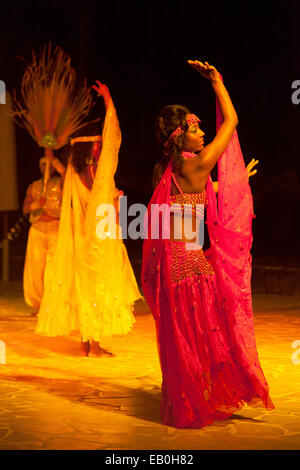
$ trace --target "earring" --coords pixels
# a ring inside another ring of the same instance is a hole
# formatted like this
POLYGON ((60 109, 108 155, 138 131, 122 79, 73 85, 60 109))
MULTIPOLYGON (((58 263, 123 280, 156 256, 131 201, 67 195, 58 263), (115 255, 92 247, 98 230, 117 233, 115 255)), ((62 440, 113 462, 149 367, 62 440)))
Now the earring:
POLYGON ((85 162, 87 166, 89 166, 93 165, 93 158, 91 157, 86 157, 85 162))

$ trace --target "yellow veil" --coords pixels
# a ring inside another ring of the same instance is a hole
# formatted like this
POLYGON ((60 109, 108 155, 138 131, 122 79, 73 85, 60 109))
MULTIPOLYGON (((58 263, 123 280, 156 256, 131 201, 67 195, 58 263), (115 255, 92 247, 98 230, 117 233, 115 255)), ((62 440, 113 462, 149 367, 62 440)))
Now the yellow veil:
POLYGON ((69 161, 64 185, 62 209, 55 255, 48 263, 45 274, 45 290, 38 318, 37 333, 52 336, 70 335, 72 331, 78 330, 85 339, 98 341, 102 336, 127 334, 135 321, 133 314, 133 303, 141 297, 125 246, 122 239, 108 237, 104 239, 98 238, 96 231, 98 222, 96 214, 97 208, 100 204, 113 204, 116 190, 114 178, 118 163, 118 154, 121 142, 121 133, 115 108, 112 99, 106 113, 102 137, 103 144, 93 186, 88 198, 86 210, 79 195, 80 179, 69 161))

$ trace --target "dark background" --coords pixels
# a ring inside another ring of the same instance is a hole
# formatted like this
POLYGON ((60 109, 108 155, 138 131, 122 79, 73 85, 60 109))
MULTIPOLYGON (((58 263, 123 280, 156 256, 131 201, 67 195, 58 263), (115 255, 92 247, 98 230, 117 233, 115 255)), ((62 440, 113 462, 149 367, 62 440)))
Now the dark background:
MULTIPOLYGON (((117 186, 123 189, 128 196, 129 202, 148 202, 151 195, 152 169, 160 157, 155 141, 153 125, 156 114, 163 105, 178 103, 186 105, 201 118, 207 142, 213 138, 215 130, 215 105, 213 92, 208 81, 186 64, 188 59, 207 60, 219 70, 229 91, 239 117, 238 132, 246 164, 254 157, 260 161, 257 174, 250 181, 253 192, 256 217, 253 224, 254 237, 253 252, 254 257, 270 256, 277 262, 279 258, 299 258, 299 204, 300 200, 299 179, 299 125, 300 107, 291 102, 292 82, 300 78, 299 25, 300 9, 298 0, 276 2, 254 1, 237 3, 194 0, 184 0, 140 2, 115 0, 101 1, 89 1, 50 0, 46 2, 37 1, 15 2, 1 4, 1 22, 0 79, 5 81, 8 91, 19 90, 25 67, 25 61, 30 62, 32 48, 37 50, 50 41, 60 46, 70 55, 80 81, 86 77, 90 86, 97 79, 108 84, 118 112, 123 137, 116 180, 117 186)), ((38 161, 43 152, 24 129, 16 127, 19 198, 21 207, 28 184, 39 177, 38 161)), ((128 241, 127 245, 135 256, 140 256, 141 244, 128 241)), ((100 100, 93 111, 104 117, 104 106, 100 100)), ((26 245, 26 233, 12 243, 26 245)), ((65 160, 65 152, 61 151, 56 155, 65 160)), ((11 224, 16 214, 9 214, 11 224)))

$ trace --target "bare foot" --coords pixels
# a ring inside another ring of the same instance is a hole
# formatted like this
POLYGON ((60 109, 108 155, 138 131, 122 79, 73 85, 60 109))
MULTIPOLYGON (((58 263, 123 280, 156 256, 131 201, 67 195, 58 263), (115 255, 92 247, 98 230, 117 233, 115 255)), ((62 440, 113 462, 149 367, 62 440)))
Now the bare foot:
POLYGON ((80 356, 87 356, 89 355, 90 347, 90 342, 88 341, 81 341, 81 345, 80 356))
POLYGON ((90 354, 91 356, 100 357, 111 357, 115 356, 110 352, 100 347, 99 343, 94 341, 92 341, 91 344, 90 354))

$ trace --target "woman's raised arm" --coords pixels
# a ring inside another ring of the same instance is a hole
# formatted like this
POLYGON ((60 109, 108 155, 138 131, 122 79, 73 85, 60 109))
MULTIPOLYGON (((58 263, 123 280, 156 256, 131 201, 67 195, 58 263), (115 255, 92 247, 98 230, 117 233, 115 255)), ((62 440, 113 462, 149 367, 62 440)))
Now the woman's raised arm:
POLYGON ((238 118, 235 110, 228 93, 224 85, 220 75, 217 71, 216 68, 208 64, 208 62, 203 63, 199 61, 193 61, 189 60, 188 63, 203 76, 210 81, 219 103, 223 118, 223 122, 212 142, 203 148, 199 154, 200 159, 199 164, 204 173, 209 174, 226 148, 231 138, 238 123, 238 118))
POLYGON ((92 87, 98 94, 98 96, 102 96, 103 98, 106 110, 108 109, 111 98, 110 92, 108 86, 103 83, 99 82, 101 81, 96 80, 96 85, 93 85, 92 87))

